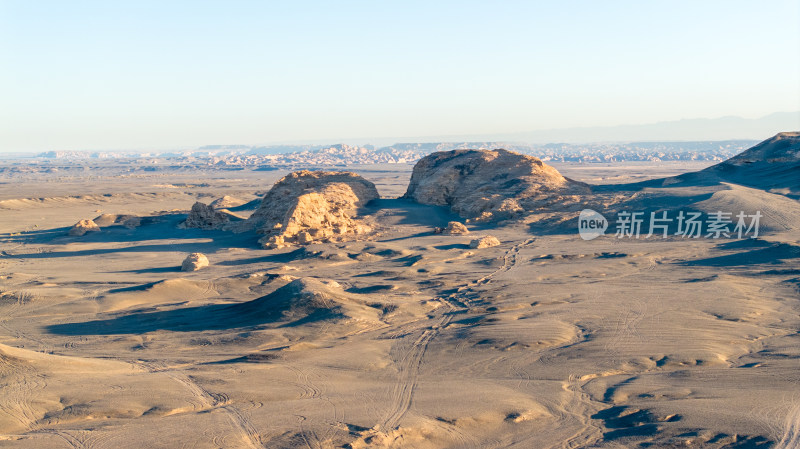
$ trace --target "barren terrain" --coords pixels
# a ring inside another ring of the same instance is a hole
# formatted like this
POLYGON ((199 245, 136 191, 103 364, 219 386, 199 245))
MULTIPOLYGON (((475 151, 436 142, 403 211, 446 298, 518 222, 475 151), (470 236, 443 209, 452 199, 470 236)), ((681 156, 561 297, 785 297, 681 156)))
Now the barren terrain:
POLYGON ((577 233, 577 209, 494 224, 468 224, 470 235, 456 236, 433 232, 458 218, 445 209, 401 199, 411 176, 411 164, 346 167, 375 183, 382 198, 369 204, 362 213, 375 223, 377 233, 354 241, 262 250, 255 235, 178 227, 196 200, 208 203, 227 194, 244 202, 230 210, 245 217, 255 209, 258 200, 286 171, 152 172, 127 177, 113 171, 11 174, 0 179, 0 446, 11 448, 282 448, 379 447, 428 448, 538 448, 621 447, 797 448, 800 444, 800 209, 796 197, 732 184, 697 187, 640 186, 635 183, 702 169, 711 163, 554 165, 567 178, 604 186, 593 205, 647 209, 652 204, 686 204, 698 210, 759 210, 765 213, 763 235, 756 239, 615 238, 613 228, 596 240, 583 241, 577 233), (67 235, 72 224, 107 213, 140 216, 139 226, 109 225, 80 237, 67 235), (207 255, 211 266, 194 272, 181 272, 181 261, 195 251, 207 255), (487 234, 497 237, 501 245, 472 250, 470 240, 487 234))

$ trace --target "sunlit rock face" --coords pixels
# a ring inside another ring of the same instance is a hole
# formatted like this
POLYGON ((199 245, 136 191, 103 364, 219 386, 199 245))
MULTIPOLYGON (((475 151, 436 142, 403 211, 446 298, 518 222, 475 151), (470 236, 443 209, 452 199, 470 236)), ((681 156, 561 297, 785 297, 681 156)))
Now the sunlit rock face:
POLYGON ((526 211, 534 210, 543 206, 575 201, 575 196, 590 192, 588 186, 564 177, 554 168, 545 164, 538 158, 501 149, 493 150, 457 150, 434 153, 421 159, 415 166, 405 197, 423 204, 447 206, 455 213, 472 221, 491 221, 512 218, 526 211))
POLYGON ((372 227, 357 216, 358 208, 379 197, 377 190, 373 183, 354 173, 347 172, 299 171, 290 174, 278 181, 264 197, 259 207, 249 219, 236 226, 236 231, 255 229, 264 236, 258 241, 267 248, 276 248, 292 244, 308 244, 316 242, 349 240, 372 232, 372 227))

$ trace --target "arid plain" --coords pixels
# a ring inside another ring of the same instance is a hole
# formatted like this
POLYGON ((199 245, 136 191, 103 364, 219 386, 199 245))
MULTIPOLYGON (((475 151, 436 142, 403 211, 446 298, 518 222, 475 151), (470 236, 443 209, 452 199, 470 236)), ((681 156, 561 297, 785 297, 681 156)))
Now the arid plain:
POLYGON ((703 170, 712 163, 619 164, 555 164, 560 173, 588 190, 509 219, 468 221, 448 208, 405 199, 413 164, 394 164, 344 167, 374 183, 380 196, 358 210, 370 230, 345 239, 263 248, 256 233, 181 227, 196 200, 207 204, 226 195, 237 200, 226 210, 243 220, 256 211, 262 196, 288 171, 166 171, 129 175, 112 168, 81 173, 37 172, 0 178, 0 446, 11 448, 323 448, 336 447, 471 448, 687 447, 720 448, 800 447, 800 208, 794 188, 800 178, 796 170, 781 178, 775 172, 742 184, 709 175, 674 176, 703 170), (578 213, 588 207, 610 219, 621 210, 763 213, 759 238, 684 238, 677 235, 617 238, 613 222, 604 236, 585 241, 578 235, 578 213), (68 235, 74 223, 106 214, 137 217, 126 225, 113 219, 82 236, 68 235), (181 272, 183 258, 196 251, 207 255, 209 267, 181 272), (469 235, 435 232, 452 221, 466 223, 469 235), (498 238, 499 246, 471 248, 472 239, 487 235, 498 238))

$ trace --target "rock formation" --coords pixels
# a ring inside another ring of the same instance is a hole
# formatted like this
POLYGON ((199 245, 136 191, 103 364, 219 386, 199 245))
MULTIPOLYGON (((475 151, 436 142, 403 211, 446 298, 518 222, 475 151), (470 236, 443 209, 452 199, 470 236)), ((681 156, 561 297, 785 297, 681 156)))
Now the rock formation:
POLYGON ((579 201, 578 195, 589 193, 589 186, 564 177, 555 169, 545 164, 537 158, 501 149, 493 150, 457 150, 434 153, 423 158, 414 167, 410 183, 404 198, 412 199, 423 204, 449 206, 452 211, 472 221, 489 221, 511 218, 525 211, 530 211, 546 206, 579 201))
POLYGON ((92 220, 81 220, 75 224, 69 231, 69 236, 82 236, 89 232, 100 231, 100 227, 92 220))
POLYGON ((200 253, 192 253, 186 257, 181 266, 181 271, 196 271, 209 266, 209 260, 204 254, 200 253))
POLYGON ((476 249, 480 249, 492 247, 500 245, 500 241, 496 237, 487 235, 479 238, 474 239, 469 243, 470 248, 476 249))
POLYGON ((371 226, 356 217, 358 208, 379 197, 374 184, 354 173, 344 172, 300 171, 289 174, 276 183, 263 199, 258 209, 245 221, 229 227, 235 231, 255 229, 264 236, 258 241, 267 248, 277 248, 290 244, 307 244, 323 241, 342 241, 371 232, 371 226))
POLYGON ((447 235, 464 235, 469 234, 468 228, 462 223, 456 221, 452 221, 444 228, 436 228, 435 233, 439 234, 439 233, 447 235))
POLYGON ((208 230, 220 229, 226 224, 233 220, 241 218, 227 211, 217 211, 212 207, 201 202, 196 202, 193 206, 185 222, 181 225, 186 228, 196 228, 208 230))

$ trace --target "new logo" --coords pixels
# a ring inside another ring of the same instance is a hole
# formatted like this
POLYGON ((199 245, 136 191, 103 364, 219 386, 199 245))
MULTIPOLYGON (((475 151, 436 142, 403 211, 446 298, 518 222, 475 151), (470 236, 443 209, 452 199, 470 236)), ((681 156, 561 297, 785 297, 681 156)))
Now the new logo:
POLYGON ((581 238, 585 240, 591 240, 604 234, 608 227, 608 222, 602 214, 590 209, 585 209, 580 212, 579 219, 578 229, 581 238))

